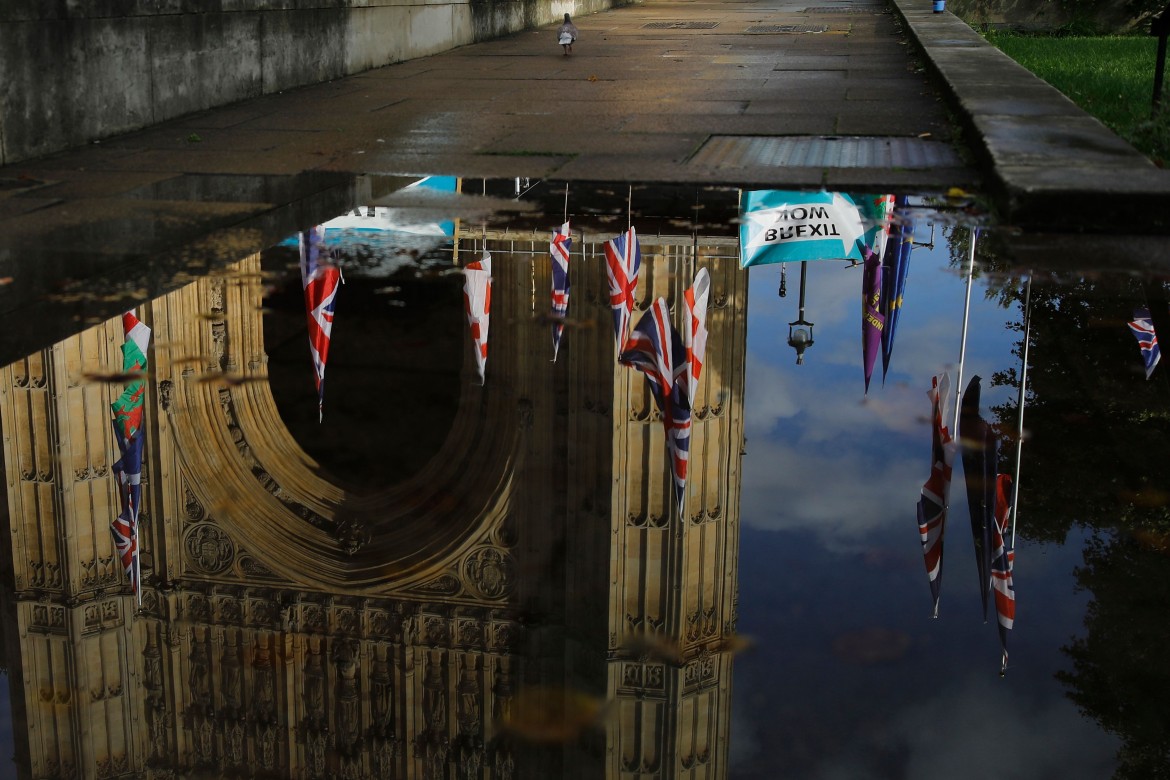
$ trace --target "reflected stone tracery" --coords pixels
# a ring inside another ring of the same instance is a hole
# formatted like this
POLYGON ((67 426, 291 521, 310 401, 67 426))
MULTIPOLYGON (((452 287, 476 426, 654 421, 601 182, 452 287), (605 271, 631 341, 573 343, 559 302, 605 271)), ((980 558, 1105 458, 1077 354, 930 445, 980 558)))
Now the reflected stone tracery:
POLYGON ((569 331, 558 364, 550 365, 548 327, 532 325, 549 285, 546 237, 495 239, 484 233, 495 260, 491 354, 485 387, 470 382, 474 362, 467 346, 459 407, 443 449, 418 476, 387 488, 350 493, 308 458, 282 426, 267 382, 210 382, 216 371, 248 377, 265 375, 259 257, 247 258, 225 277, 202 279, 143 308, 157 343, 148 397, 142 607, 126 591, 107 528, 117 506, 110 469, 108 405, 120 387, 79 380, 109 366, 122 334, 111 321, 1 369, 13 598, 4 618, 22 777, 179 777, 226 770, 259 776, 318 778, 690 777, 725 777, 730 713, 730 638, 734 635, 747 281, 731 251, 693 237, 644 239, 640 305, 659 295, 676 304, 698 264, 711 270, 713 285, 707 364, 696 400, 686 518, 673 517, 663 435, 642 376, 615 364, 599 236, 585 238, 585 259, 573 267, 573 317, 595 324, 569 331), (585 692, 608 702, 604 721, 550 747, 534 746, 504 729, 521 691, 532 686, 585 692))

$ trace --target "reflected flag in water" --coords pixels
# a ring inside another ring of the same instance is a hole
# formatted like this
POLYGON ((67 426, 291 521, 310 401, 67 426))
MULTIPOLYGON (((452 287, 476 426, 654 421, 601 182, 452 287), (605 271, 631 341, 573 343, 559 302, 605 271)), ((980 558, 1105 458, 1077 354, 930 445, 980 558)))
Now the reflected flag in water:
MULTIPOLYGON (((140 580, 141 576, 138 532, 141 498, 141 480, 144 439, 145 381, 145 377, 133 380, 111 406, 113 414, 112 425, 120 456, 111 468, 118 482, 120 513, 111 523, 111 533, 117 555, 135 593, 141 602, 140 580)), ((146 354, 152 331, 130 311, 122 317, 124 334, 122 369, 123 374, 144 373, 147 368, 146 354)))
POLYGON ((889 235, 882 260, 883 266, 881 308, 885 322, 881 337, 883 372, 883 383, 888 372, 892 353, 895 333, 900 315, 909 268, 909 261, 914 239, 914 223, 906 211, 907 200, 906 196, 898 196, 894 202, 894 213, 895 219, 891 221, 889 235))
POLYGON ((655 402, 662 415, 665 430, 676 502, 681 516, 684 509, 691 426, 691 411, 687 385, 688 363, 683 340, 671 323, 668 305, 663 298, 658 298, 635 327, 618 359, 621 364, 630 366, 644 373, 655 402))
POLYGON ((606 258, 610 297, 610 302, 613 314, 616 346, 621 351, 629 333, 629 324, 634 306, 634 299, 640 270, 641 258, 640 247, 636 237, 635 229, 631 226, 625 233, 606 242, 604 249, 606 258))
POLYGON ((485 380, 491 296, 491 255, 485 248, 480 260, 469 263, 464 269, 464 305, 472 337, 477 370, 481 385, 485 380))
POLYGON ((690 405, 693 406, 702 369, 704 364, 707 335, 706 318, 710 292, 710 276, 707 268, 701 268, 696 274, 693 285, 684 292, 687 315, 687 326, 684 330, 683 334, 687 360, 687 389, 690 405))
POLYGON ((970 520, 975 550, 984 621, 987 617, 988 595, 991 587, 990 572, 994 519, 997 463, 997 445, 994 432, 979 414, 981 378, 976 375, 970 381, 962 397, 959 426, 959 436, 970 520))
POLYGON ((328 258, 324 240, 325 232, 321 225, 300 233, 299 240, 300 266, 306 306, 310 348, 314 366, 316 386, 318 397, 319 422, 323 420, 324 375, 330 344, 336 294, 342 280, 340 270, 328 258))
POLYGON ((1145 308, 1139 308, 1134 310, 1134 320, 1128 323, 1130 329, 1138 342, 1146 372, 1146 378, 1149 379, 1160 360, 1160 349, 1149 310, 1145 308))
POLYGON ((883 271, 881 259, 868 247, 863 247, 864 264, 863 273, 862 308, 862 343, 865 392, 868 391, 877 355, 881 351, 882 337, 886 322, 881 308, 883 271))
POLYGON ((741 196, 739 237, 741 267, 782 262, 838 259, 860 261, 864 259, 862 249, 876 244, 885 227, 889 196, 853 195, 837 192, 811 192, 776 190, 744 191, 741 196))
POLYGON ((933 618, 938 616, 942 576, 945 525, 949 503, 949 493, 952 474, 955 445, 951 433, 943 420, 943 409, 947 407, 950 385, 949 375, 945 373, 940 377, 932 377, 932 386, 928 394, 932 408, 931 423, 932 435, 930 476, 923 486, 917 508, 919 534, 933 602, 933 618))
POLYGON ((552 263, 552 276, 551 305, 554 321, 552 327, 553 351, 553 361, 556 361, 564 329, 564 320, 567 314, 570 287, 569 274, 569 261, 572 244, 570 224, 567 220, 553 235, 550 244, 550 251, 552 263))
POLYGON ((1008 632, 1014 627, 1015 607, 1015 597, 1013 581, 1014 550, 1011 544, 1010 521, 1012 479, 1010 475, 997 475, 995 491, 995 523, 992 530, 991 578, 1002 650, 1001 676, 1005 673, 1008 659, 1008 632))

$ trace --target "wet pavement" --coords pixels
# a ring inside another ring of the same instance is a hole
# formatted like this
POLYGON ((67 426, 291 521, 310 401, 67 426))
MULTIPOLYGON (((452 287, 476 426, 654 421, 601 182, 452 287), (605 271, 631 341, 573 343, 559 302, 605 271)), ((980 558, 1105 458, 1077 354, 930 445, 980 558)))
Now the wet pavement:
POLYGON ((14 353, 61 337, 70 330, 32 323, 27 303, 52 294, 55 309, 37 311, 49 323, 100 319, 170 288, 190 274, 258 251, 310 222, 327 219, 355 202, 369 203, 421 175, 554 177, 562 180, 672 182, 821 188, 900 187, 917 191, 978 188, 980 177, 955 139, 945 106, 894 14, 883 4, 724 3, 649 3, 580 19, 581 41, 566 58, 549 29, 530 31, 303 89, 220 108, 74 151, 0 169, 0 260, 24 295, 4 294, 0 305, 14 353), (793 156, 777 156, 777 135, 798 143, 793 156), (383 176, 377 193, 355 180, 363 174, 383 176), (855 136, 870 136, 870 148, 860 149, 855 136), (900 143, 891 155, 887 137, 900 143))
MULTIPOLYGON (((423 175, 554 178, 567 181, 684 182, 717 185, 851 190, 895 187, 907 192, 945 192, 954 187, 977 193, 1006 222, 1051 232, 1160 233, 1169 186, 1160 171, 1068 101, 1009 61, 950 14, 931 14, 925 4, 848 2, 814 6, 792 2, 646 3, 581 18, 581 42, 564 57, 549 28, 530 31, 318 85, 223 107, 61 154, 0 168, 0 263, 34 295, 92 289, 71 301, 68 318, 97 319, 171 287, 168 278, 255 252, 302 226, 392 191, 366 192, 356 178, 368 174, 410 181, 423 175), (127 272, 147 258, 154 261, 148 274, 127 272)), ((29 297, 0 294, 9 334, 20 342, 29 297)), ((1142 248, 1146 259, 1165 259, 1164 251, 1142 248)), ((26 344, 56 336, 42 331, 26 344)))
MULTIPOLYGON (((712 136, 924 136, 942 145, 952 141, 946 112, 887 5, 843 2, 811 7, 806 3, 703 3, 647 3, 581 18, 581 39, 570 58, 563 56, 549 29, 528 31, 320 85, 212 111, 127 137, 103 141, 101 149, 58 159, 56 168, 144 175, 170 172, 287 175, 309 170, 379 173, 455 173, 471 177, 513 175, 602 180, 749 182, 776 178, 767 162, 702 167, 691 161, 712 136)), ((847 188, 871 180, 865 170, 829 169, 814 163, 802 170, 784 170, 788 184, 847 188)), ((898 175, 899 182, 915 186, 967 185, 973 178, 956 159, 949 163, 898 175)), ((887 173, 914 166, 897 161, 879 166, 887 173)), ((32 175, 54 169, 33 166, 32 175)))

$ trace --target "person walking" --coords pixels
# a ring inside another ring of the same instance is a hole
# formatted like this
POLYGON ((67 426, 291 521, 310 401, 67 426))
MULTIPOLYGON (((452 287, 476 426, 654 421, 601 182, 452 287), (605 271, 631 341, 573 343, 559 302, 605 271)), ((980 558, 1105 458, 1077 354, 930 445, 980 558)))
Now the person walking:
POLYGON ((579 32, 575 25, 571 21, 570 15, 567 11, 564 15, 563 24, 557 29, 558 43, 564 48, 564 56, 568 56, 572 54, 572 45, 579 36, 579 32))

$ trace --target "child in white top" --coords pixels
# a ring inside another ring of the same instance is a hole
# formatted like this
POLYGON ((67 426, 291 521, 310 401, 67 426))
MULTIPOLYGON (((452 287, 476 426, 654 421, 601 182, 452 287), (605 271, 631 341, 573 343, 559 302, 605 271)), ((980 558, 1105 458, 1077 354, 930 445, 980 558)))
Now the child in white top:
POLYGON ((557 29, 558 43, 563 46, 565 56, 571 55, 572 51, 572 45, 579 35, 578 30, 571 21, 570 14, 566 12, 564 15, 564 23, 557 29))

